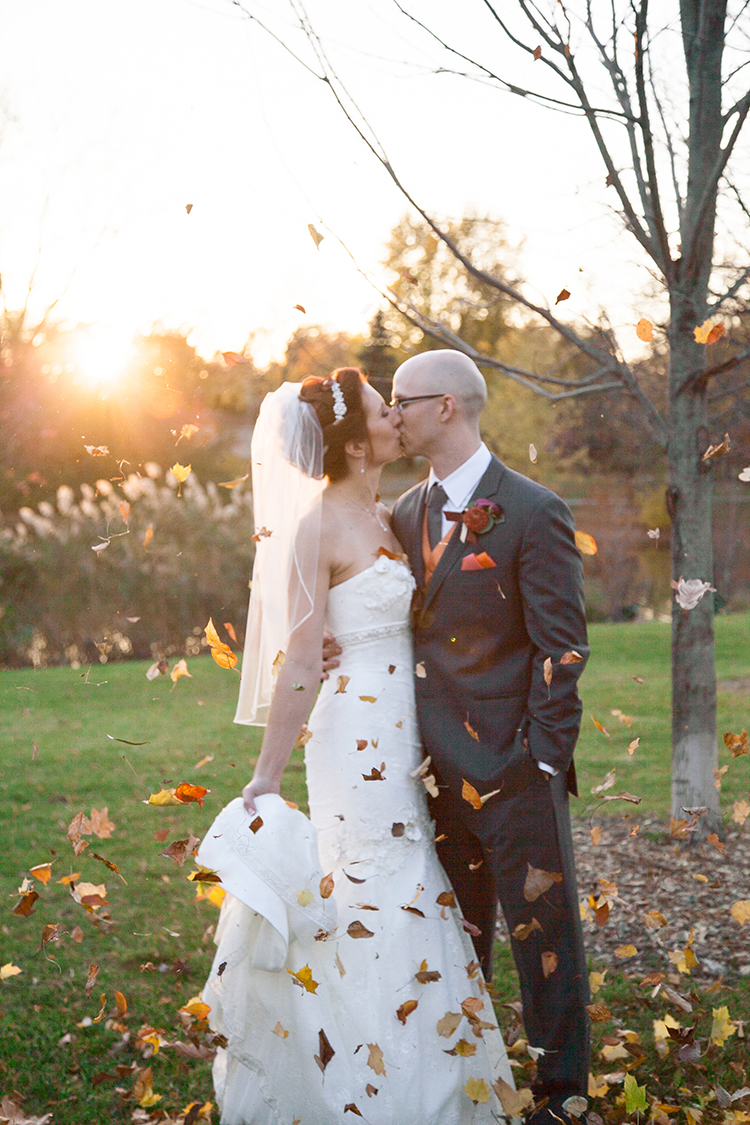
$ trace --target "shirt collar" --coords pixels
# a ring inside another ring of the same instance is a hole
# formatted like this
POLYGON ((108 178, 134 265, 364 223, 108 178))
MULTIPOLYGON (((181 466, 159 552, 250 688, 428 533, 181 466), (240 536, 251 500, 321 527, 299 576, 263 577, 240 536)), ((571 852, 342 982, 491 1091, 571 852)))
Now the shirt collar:
POLYGON ((441 482, 431 468, 428 480, 428 492, 434 482, 440 483, 445 491, 450 505, 450 510, 462 510, 468 502, 482 477, 491 463, 491 453, 483 441, 476 452, 441 482))

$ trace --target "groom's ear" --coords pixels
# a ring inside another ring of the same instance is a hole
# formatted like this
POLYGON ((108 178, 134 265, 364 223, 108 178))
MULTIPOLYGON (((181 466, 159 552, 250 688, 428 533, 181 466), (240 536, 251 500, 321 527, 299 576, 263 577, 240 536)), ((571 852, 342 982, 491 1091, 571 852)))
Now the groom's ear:
POLYGON ((442 422, 448 422, 456 413, 456 399, 452 394, 448 393, 443 396, 440 405, 439 420, 442 422))

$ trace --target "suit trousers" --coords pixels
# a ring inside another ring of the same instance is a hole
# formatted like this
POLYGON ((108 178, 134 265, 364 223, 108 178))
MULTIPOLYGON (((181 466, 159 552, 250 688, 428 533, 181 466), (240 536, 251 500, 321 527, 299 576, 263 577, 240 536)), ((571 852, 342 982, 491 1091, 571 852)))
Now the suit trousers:
POLYGON ((524 939, 511 937, 512 950, 520 981, 524 1024, 529 1045, 545 1050, 538 1060, 535 1096, 552 1098, 555 1104, 574 1094, 587 1095, 590 1051, 589 1017, 584 1006, 590 1002, 587 968, 578 901, 566 778, 562 772, 553 777, 540 770, 527 789, 503 801, 491 802, 476 812, 445 787, 430 803, 438 837, 445 836, 437 851, 455 890, 465 919, 483 931, 473 941, 485 973, 489 977, 498 899, 511 935, 519 924, 539 923, 524 939), (531 901, 524 890, 530 866, 563 877, 531 901))

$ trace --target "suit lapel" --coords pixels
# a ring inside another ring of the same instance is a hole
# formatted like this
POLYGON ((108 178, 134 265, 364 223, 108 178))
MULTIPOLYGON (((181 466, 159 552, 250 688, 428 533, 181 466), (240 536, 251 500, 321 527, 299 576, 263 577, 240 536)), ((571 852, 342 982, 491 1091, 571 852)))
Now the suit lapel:
MULTIPOLYGON (((424 609, 430 604, 445 580, 461 559, 472 552, 482 550, 479 546, 474 547, 467 542, 462 544, 458 530, 452 535, 434 572, 426 592, 424 609)), ((493 454, 491 462, 475 489, 469 502, 469 507, 477 498, 493 499, 499 489, 502 477, 505 472, 505 466, 493 454)), ((422 564, 422 582, 424 573, 422 564)))

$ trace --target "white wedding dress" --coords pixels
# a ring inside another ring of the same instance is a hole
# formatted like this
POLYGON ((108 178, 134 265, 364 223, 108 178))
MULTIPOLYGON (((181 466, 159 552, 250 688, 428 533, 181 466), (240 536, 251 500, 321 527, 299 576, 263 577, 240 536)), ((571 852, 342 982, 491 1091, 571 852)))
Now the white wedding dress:
POLYGON ((211 1007, 209 1023, 228 1040, 214 1062, 214 1082, 223 1125, 329 1125, 361 1118, 374 1125, 487 1125, 504 1117, 491 1083, 499 1077, 513 1081, 490 999, 435 850, 423 783, 411 774, 421 765, 413 686, 414 666, 408 617, 414 581, 405 564, 382 555, 373 566, 329 591, 328 625, 343 648, 339 669, 324 683, 308 724, 311 735, 305 749, 311 823, 274 795, 257 800, 263 826, 253 832, 238 798, 218 818, 200 849, 199 860, 217 868, 228 890, 216 931, 217 952, 203 998, 211 1007), (320 878, 331 874, 335 885, 332 897, 321 897, 320 878))

